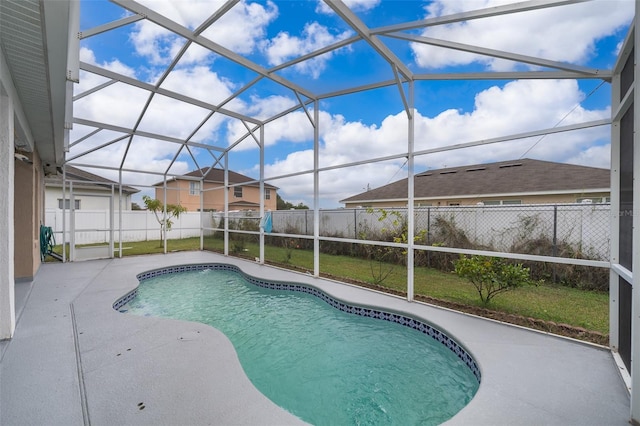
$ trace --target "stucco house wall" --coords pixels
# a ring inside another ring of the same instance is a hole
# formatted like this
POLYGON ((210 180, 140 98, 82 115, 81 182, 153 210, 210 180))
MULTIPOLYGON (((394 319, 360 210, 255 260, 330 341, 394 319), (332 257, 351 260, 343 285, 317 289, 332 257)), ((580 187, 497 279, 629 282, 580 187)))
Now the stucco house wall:
MULTIPOLYGON (((178 178, 167 182, 166 201, 167 204, 178 204, 184 207, 189 211, 199 211, 201 207, 200 204, 200 195, 197 190, 192 194, 190 190, 190 182, 200 183, 197 181, 187 180, 178 178)), ((260 200, 260 192, 258 186, 250 185, 242 185, 242 197, 236 197, 236 187, 229 188, 228 195, 229 209, 246 211, 249 210, 259 210, 260 200)), ((219 183, 205 181, 203 187, 203 208, 207 211, 224 211, 224 192, 223 185, 219 183)), ((266 211, 277 209, 276 194, 276 189, 272 188, 265 188, 265 198, 264 207, 266 211)), ((155 198, 161 201, 165 200, 164 184, 158 184, 155 188, 155 198)))
POLYGON ((22 154, 29 158, 30 163, 15 159, 14 202, 14 231, 17 237, 14 241, 14 272, 16 280, 32 280, 41 264, 40 255, 40 224, 44 222, 43 209, 43 189, 44 185, 42 165, 38 153, 34 152, 22 154))

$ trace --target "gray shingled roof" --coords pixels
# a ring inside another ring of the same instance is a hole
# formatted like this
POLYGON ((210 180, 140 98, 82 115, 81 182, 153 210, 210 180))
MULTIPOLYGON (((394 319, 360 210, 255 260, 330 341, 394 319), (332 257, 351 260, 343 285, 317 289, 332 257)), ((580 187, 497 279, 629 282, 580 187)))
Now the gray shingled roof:
MULTIPOLYGON (((235 184, 249 182, 255 182, 248 186, 258 186, 258 183, 252 178, 233 171, 229 170, 229 184, 235 184)), ((224 183, 224 169, 214 168, 210 172, 205 179, 205 182, 220 183, 224 183)), ((185 174, 182 176, 197 177, 202 177, 210 169, 206 167, 185 174)), ((264 188, 277 189, 277 187, 266 183, 264 188)), ((164 183, 160 182, 154 185, 155 186, 161 185, 164 183)), ((179 176, 173 179, 180 179, 179 176)))
MULTIPOLYGON (((100 176, 94 174, 66 164, 66 176, 67 180, 73 180, 73 186, 85 189, 110 190, 112 184, 115 184, 116 192, 118 189, 118 183, 100 176)), ((62 174, 58 172, 58 174, 45 177, 45 186, 56 187, 62 187, 63 179, 62 174)), ((122 188, 123 193, 128 194, 132 194, 140 192, 140 190, 131 186, 123 185, 122 188)))
MULTIPOLYGON (((519 160, 448 168, 423 172, 415 176, 415 198, 421 199, 436 198, 451 198, 476 195, 495 194, 548 193, 573 191, 577 193, 596 190, 610 190, 610 170, 598 168, 529 159, 519 160)), ((340 201, 342 204, 362 201, 377 201, 407 199, 407 178, 358 194, 340 201)))

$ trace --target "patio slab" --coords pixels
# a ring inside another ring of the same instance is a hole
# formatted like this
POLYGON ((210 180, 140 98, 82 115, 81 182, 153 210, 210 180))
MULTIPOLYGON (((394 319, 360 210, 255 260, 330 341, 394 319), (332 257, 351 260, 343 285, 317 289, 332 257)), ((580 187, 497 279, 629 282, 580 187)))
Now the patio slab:
POLYGON ((482 382, 474 399, 447 424, 456 425, 627 425, 629 417, 629 396, 610 352, 604 348, 471 316, 332 281, 207 252, 183 252, 164 255, 137 256, 118 259, 42 265, 32 285, 18 322, 14 338, 3 346, 4 355, 0 364, 0 425, 44 424, 53 425, 100 424, 193 424, 303 424, 299 419, 274 404, 254 388, 244 373, 231 343, 221 332, 207 325, 175 320, 124 315, 112 309, 112 303, 138 285, 135 275, 150 269, 190 263, 215 262, 235 264, 248 274, 274 280, 310 284, 343 301, 407 314, 433 324, 455 338, 474 356, 482 371, 482 382))

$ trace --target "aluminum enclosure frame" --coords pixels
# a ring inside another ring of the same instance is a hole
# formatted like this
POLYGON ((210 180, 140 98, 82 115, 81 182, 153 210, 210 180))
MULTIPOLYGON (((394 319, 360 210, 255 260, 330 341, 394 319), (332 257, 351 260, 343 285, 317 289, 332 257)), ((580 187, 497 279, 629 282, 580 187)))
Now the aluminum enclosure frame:
MULTIPOLYGON (((610 84, 618 79, 620 69, 602 70, 525 55, 408 34, 409 30, 548 8, 560 7, 589 0, 535 0, 378 28, 370 28, 341 0, 324 1, 356 35, 269 69, 263 67, 203 36, 203 32, 238 4, 239 0, 229 0, 193 31, 132 0, 111 0, 131 15, 98 27, 81 30, 78 37, 82 40, 143 20, 151 21, 164 29, 183 38, 187 41, 154 85, 86 62, 78 62, 82 71, 103 77, 108 80, 86 92, 74 96, 74 102, 115 84, 125 84, 147 92, 147 101, 134 126, 126 127, 92 121, 77 117, 73 123, 94 128, 91 134, 70 143, 71 147, 91 142, 94 136, 109 130, 124 135, 65 160, 73 166, 118 171, 120 188, 125 184, 135 186, 135 182, 123 182, 123 172, 146 173, 162 176, 166 186, 167 179, 175 176, 169 171, 180 153, 187 152, 198 166, 222 167, 225 171, 224 185, 225 203, 224 253, 229 255, 229 207, 228 190, 234 186, 229 183, 229 155, 240 143, 253 140, 259 149, 259 155, 260 219, 265 215, 264 182, 299 176, 313 176, 314 237, 285 234, 274 234, 282 237, 312 238, 314 243, 314 276, 320 276, 320 243, 324 241, 356 242, 360 244, 383 244, 375 241, 330 238, 320 236, 320 172, 403 158, 407 158, 408 176, 408 234, 406 243, 390 243, 385 245, 404 248, 407 253, 407 297, 410 302, 414 298, 413 254, 418 250, 497 256, 516 259, 611 268, 611 335, 617 334, 619 327, 618 321, 617 278, 622 277, 633 282, 633 274, 618 264, 618 219, 614 205, 619 199, 616 166, 619 156, 618 133, 615 125, 622 110, 612 103, 612 118, 509 135, 498 135, 490 139, 467 141, 444 147, 415 150, 415 85, 433 81, 474 80, 559 79, 601 80, 610 84), (415 244, 413 223, 415 158, 423 155, 520 140, 526 138, 607 125, 612 125, 612 214, 611 261, 594 261, 427 246, 415 244), (392 155, 330 166, 320 166, 320 101, 386 87, 397 87, 398 103, 406 111, 408 136, 405 151, 392 155), (365 42, 392 70, 394 78, 333 91, 317 92, 280 76, 278 71, 357 42, 365 42), (218 105, 161 87, 163 83, 191 45, 197 45, 255 73, 256 77, 218 105), (386 44, 387 40, 419 43, 532 65, 544 69, 532 71, 457 73, 414 73, 386 44), (313 128, 313 168, 269 176, 265 175, 265 125, 296 111, 304 112, 313 128), (148 172, 126 168, 126 151, 118 168, 89 162, 82 158, 87 154, 125 140, 128 152, 134 138, 139 136, 180 147, 167 169, 148 172), (180 138, 141 130, 140 125, 154 96, 165 96, 206 110, 209 114, 187 138, 180 138), (298 104, 268 118, 258 118, 234 109, 232 101, 263 80, 279 85, 296 97, 298 104), (230 145, 203 144, 193 138, 209 118, 219 114, 233 118, 244 124, 246 132, 230 145), (198 164, 192 150, 208 151, 212 164, 198 164)), ((632 389, 640 389, 640 368, 633 367, 626 378, 632 391, 632 421, 640 425, 640 395, 632 389)), ((264 247, 265 233, 262 227, 257 234, 260 242, 259 264, 265 262, 264 247)), ((634 247, 640 247, 640 223, 634 215, 634 247)), ((633 322, 634 342, 640 341, 640 319, 633 322)), ((640 179, 640 149, 636 149, 635 174, 640 179)), ((634 313, 640 311, 640 299, 634 286, 634 313)), ((640 345, 636 344, 633 349, 634 359, 640 359, 640 345)), ((611 346, 615 354, 618 347, 617 337, 612 337, 611 346)), ((640 211, 640 196, 635 196, 634 211, 640 211)), ((640 270, 640 256, 634 255, 634 268, 640 270)), ((638 44, 638 32, 626 42, 631 43, 638 44)), ((202 227, 200 244, 202 250, 205 231, 202 227)), ((205 192, 201 189, 200 202, 202 207, 205 192)), ((635 69, 635 81, 639 81, 639 72, 635 69)), ((122 256, 122 241, 120 237, 120 256, 122 256)), ((640 123, 636 109, 635 122, 640 123)), ((636 0, 636 16, 640 2, 636 0)), ((640 95, 634 90, 634 100, 640 95)), ((636 64, 640 54, 636 51, 636 64)))

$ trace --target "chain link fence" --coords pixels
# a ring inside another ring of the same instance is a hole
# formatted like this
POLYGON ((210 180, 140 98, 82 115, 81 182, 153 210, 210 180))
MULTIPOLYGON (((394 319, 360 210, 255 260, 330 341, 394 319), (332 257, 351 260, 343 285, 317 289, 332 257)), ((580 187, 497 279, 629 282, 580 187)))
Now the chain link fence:
MULTIPOLYGON (((552 205, 463 206, 447 207, 419 207, 414 209, 414 232, 416 244, 457 248, 485 250, 597 260, 609 260, 609 234, 610 204, 559 204, 552 205)), ((406 238, 407 208, 362 208, 352 209, 320 210, 320 236, 379 241, 390 241, 406 238)), ((272 211, 274 233, 313 235, 314 211, 310 210, 272 211)))

